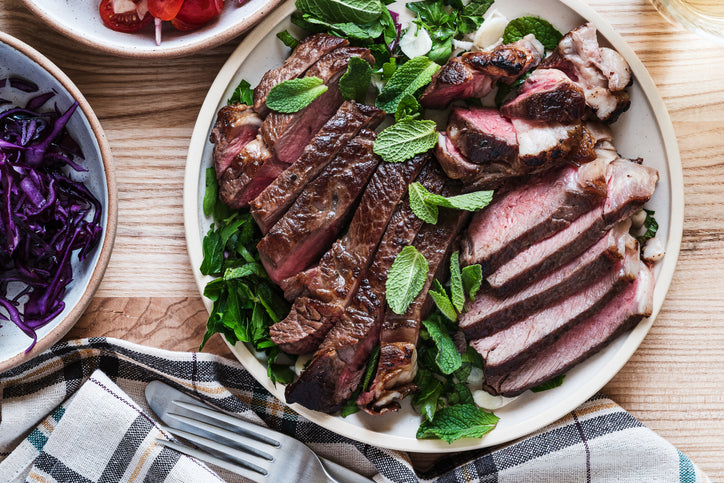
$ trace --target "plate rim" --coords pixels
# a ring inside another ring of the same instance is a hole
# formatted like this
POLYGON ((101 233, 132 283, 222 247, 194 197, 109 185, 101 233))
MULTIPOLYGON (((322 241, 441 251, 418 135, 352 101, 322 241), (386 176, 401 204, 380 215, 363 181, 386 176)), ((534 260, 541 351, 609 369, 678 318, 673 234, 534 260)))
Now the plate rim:
MULTIPOLYGON (((684 193, 681 160, 674 128, 663 100, 650 74, 634 51, 623 38, 601 15, 581 0, 556 0, 595 25, 599 31, 628 62, 650 105, 666 152, 668 173, 670 182, 670 222, 666 250, 654 291, 654 310, 651 316, 643 320, 631 331, 613 357, 602 369, 597 377, 578 387, 563 401, 550 406, 536 417, 534 424, 516 424, 504 434, 492 432, 479 439, 465 439, 449 444, 439 440, 422 440, 382 433, 355 425, 339 417, 310 410, 298 404, 286 405, 308 419, 332 431, 358 441, 384 448, 423 453, 444 453, 478 449, 506 443, 530 434, 563 417, 586 401, 610 381, 630 359, 647 334, 662 306, 672 280, 679 254, 683 230, 684 193)), ((203 103, 190 140, 184 183, 184 219, 188 252, 199 293, 203 294, 204 286, 212 277, 202 275, 197 268, 200 264, 201 238, 198 227, 198 195, 201 162, 206 137, 213 122, 219 100, 245 59, 263 37, 295 10, 294 0, 288 0, 255 28, 232 53, 217 75, 203 103)), ((274 385, 268 377, 266 369, 243 344, 231 345, 224 339, 231 351, 256 380, 284 403, 284 385, 274 385)), ((206 309, 210 310, 210 301, 202 296, 206 309)))
POLYGON ((115 239, 117 226, 117 190, 114 165, 110 146, 99 120, 88 102, 73 81, 56 65, 33 47, 7 33, 0 31, 0 42, 9 45, 46 71, 60 83, 78 103, 90 126, 98 145, 105 176, 108 199, 106 208, 107 218, 103 242, 100 247, 98 260, 92 271, 88 284, 77 303, 68 314, 58 325, 42 338, 38 340, 32 350, 27 353, 23 352, 0 362, 0 373, 13 368, 43 352, 62 339, 83 314, 90 303, 102 280, 110 258, 115 239))
POLYGON ((63 24, 58 22, 33 0, 21 0, 24 5, 44 22, 56 31, 69 38, 94 49, 120 57, 131 58, 172 58, 186 56, 215 47, 233 39, 253 27, 266 15, 270 14, 284 0, 267 0, 255 11, 250 15, 231 27, 224 30, 215 35, 203 37, 198 40, 187 42, 180 46, 171 48, 163 48, 162 46, 136 47, 129 49, 95 42, 63 24))

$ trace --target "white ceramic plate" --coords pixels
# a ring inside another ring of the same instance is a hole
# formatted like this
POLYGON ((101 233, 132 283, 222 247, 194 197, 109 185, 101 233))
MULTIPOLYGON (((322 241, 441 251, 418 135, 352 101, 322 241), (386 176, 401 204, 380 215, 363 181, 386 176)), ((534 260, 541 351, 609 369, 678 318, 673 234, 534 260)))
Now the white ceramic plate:
MULTIPOLYGON (((531 433, 558 419, 577 407, 607 383, 627 361, 644 338, 661 306, 671 281, 678 255, 683 223, 683 183, 680 159, 674 131, 664 105, 649 74, 631 49, 609 24, 585 4, 577 0, 508 0, 496 6, 509 18, 530 14, 545 17, 564 33, 588 20, 594 23, 603 37, 627 59, 637 80, 631 89, 632 107, 613 127, 619 152, 630 158, 643 157, 646 164, 657 168, 661 177, 656 193, 647 206, 655 210, 667 251, 663 261, 657 265, 653 315, 609 345, 606 349, 568 372, 565 382, 559 388, 535 394, 528 391, 511 404, 495 412, 500 418, 497 427, 482 439, 464 439, 451 444, 435 440, 416 440, 415 434, 420 422, 420 416, 413 412, 408 401, 399 413, 376 417, 361 413, 343 418, 311 411, 294 403, 291 407, 311 420, 335 432, 369 444, 413 452, 459 451, 501 444, 531 433)), ((211 88, 202 107, 191 140, 187 162, 184 199, 185 222, 188 249, 200 292, 210 279, 201 275, 198 269, 202 260, 201 240, 210 225, 201 208, 204 189, 204 170, 212 164, 212 145, 207 141, 216 113, 242 78, 255 85, 266 71, 281 64, 289 51, 275 37, 276 32, 290 27, 289 15, 295 10, 290 1, 264 21, 247 37, 222 68, 211 88)), ((285 387, 273 385, 267 377, 265 367, 240 343, 232 351, 259 382, 283 401, 285 387)))
MULTIPOLYGON (((117 213, 116 206, 116 188, 110 149, 102 129, 90 106, 77 88, 61 70, 37 51, 15 38, 0 32, 0 78, 18 77, 33 81, 40 87, 37 93, 29 94, 10 89, 3 89, 2 96, 17 105, 25 105, 29 97, 53 90, 57 94, 40 109, 52 109, 54 104, 62 111, 67 110, 76 99, 79 103, 79 107, 70 119, 67 128, 84 153, 85 160, 80 163, 89 170, 84 173, 73 173, 72 178, 83 182, 98 199, 103 209, 102 223, 103 235, 98 245, 83 262, 78 262, 76 254, 73 255, 73 281, 67 286, 64 300, 66 307, 55 319, 37 331, 38 341, 31 352, 24 354, 31 342, 30 338, 11 322, 3 320, 0 324, 0 372, 15 366, 42 352, 61 339, 84 312, 101 280, 109 259, 115 235, 117 213)), ((5 111, 10 106, 2 106, 0 110, 5 111)))
POLYGON ((116 32, 106 27, 102 22, 98 11, 100 0, 23 0, 28 8, 49 25, 63 34, 81 43, 115 55, 127 57, 174 57, 187 55, 219 45, 245 32, 268 14, 279 4, 282 0, 249 0, 244 6, 238 6, 238 0, 226 0, 224 9, 220 16, 197 30, 184 32, 176 30, 169 22, 163 22, 163 39, 160 46, 156 46, 153 22, 137 32, 133 33, 116 32))

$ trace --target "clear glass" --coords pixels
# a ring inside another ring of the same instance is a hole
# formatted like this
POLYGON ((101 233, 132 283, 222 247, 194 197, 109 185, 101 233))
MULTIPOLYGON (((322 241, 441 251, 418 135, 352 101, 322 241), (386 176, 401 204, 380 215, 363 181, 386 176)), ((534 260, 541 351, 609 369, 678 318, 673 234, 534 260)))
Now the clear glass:
POLYGON ((652 0, 652 2, 659 12, 671 21, 679 24, 691 31, 716 42, 724 45, 724 0, 652 0))

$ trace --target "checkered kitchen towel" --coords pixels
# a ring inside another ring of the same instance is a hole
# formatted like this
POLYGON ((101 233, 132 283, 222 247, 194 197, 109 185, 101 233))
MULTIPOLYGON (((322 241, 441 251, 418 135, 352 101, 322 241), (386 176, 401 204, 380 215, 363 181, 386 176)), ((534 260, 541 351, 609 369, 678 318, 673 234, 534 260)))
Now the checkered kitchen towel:
MULTIPOLYGON (((239 364, 213 355, 164 351, 109 338, 94 338, 62 343, 29 362, 0 375, 0 482, 20 481, 77 482, 92 481, 218 481, 218 475, 199 462, 153 444, 156 436, 166 437, 153 420, 142 391, 150 380, 161 380, 196 395, 215 406, 269 425, 308 444, 318 453, 380 481, 583 482, 709 482, 706 476, 685 456, 603 395, 594 397, 562 420, 502 449, 461 453, 441 459, 430 472, 416 475, 406 454, 359 443, 321 428, 293 412, 268 393, 239 364)), ((226 481, 239 481, 231 474, 218 472, 226 481)))

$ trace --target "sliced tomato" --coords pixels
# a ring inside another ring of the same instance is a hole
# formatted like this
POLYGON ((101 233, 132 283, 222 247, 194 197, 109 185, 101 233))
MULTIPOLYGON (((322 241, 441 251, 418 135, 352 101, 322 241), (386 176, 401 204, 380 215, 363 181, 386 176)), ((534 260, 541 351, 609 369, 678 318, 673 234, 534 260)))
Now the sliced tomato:
POLYGON ((224 0, 184 0, 183 5, 175 18, 171 21, 173 26, 180 30, 193 30, 202 26, 220 15, 224 6, 224 0))
POLYGON ((116 31, 128 33, 136 32, 151 22, 153 18, 148 9, 146 0, 102 0, 99 7, 99 13, 104 24, 109 28, 116 31))
POLYGON ((148 7, 151 14, 152 15, 157 18, 164 21, 174 19, 182 7, 184 0, 148 0, 148 7))

